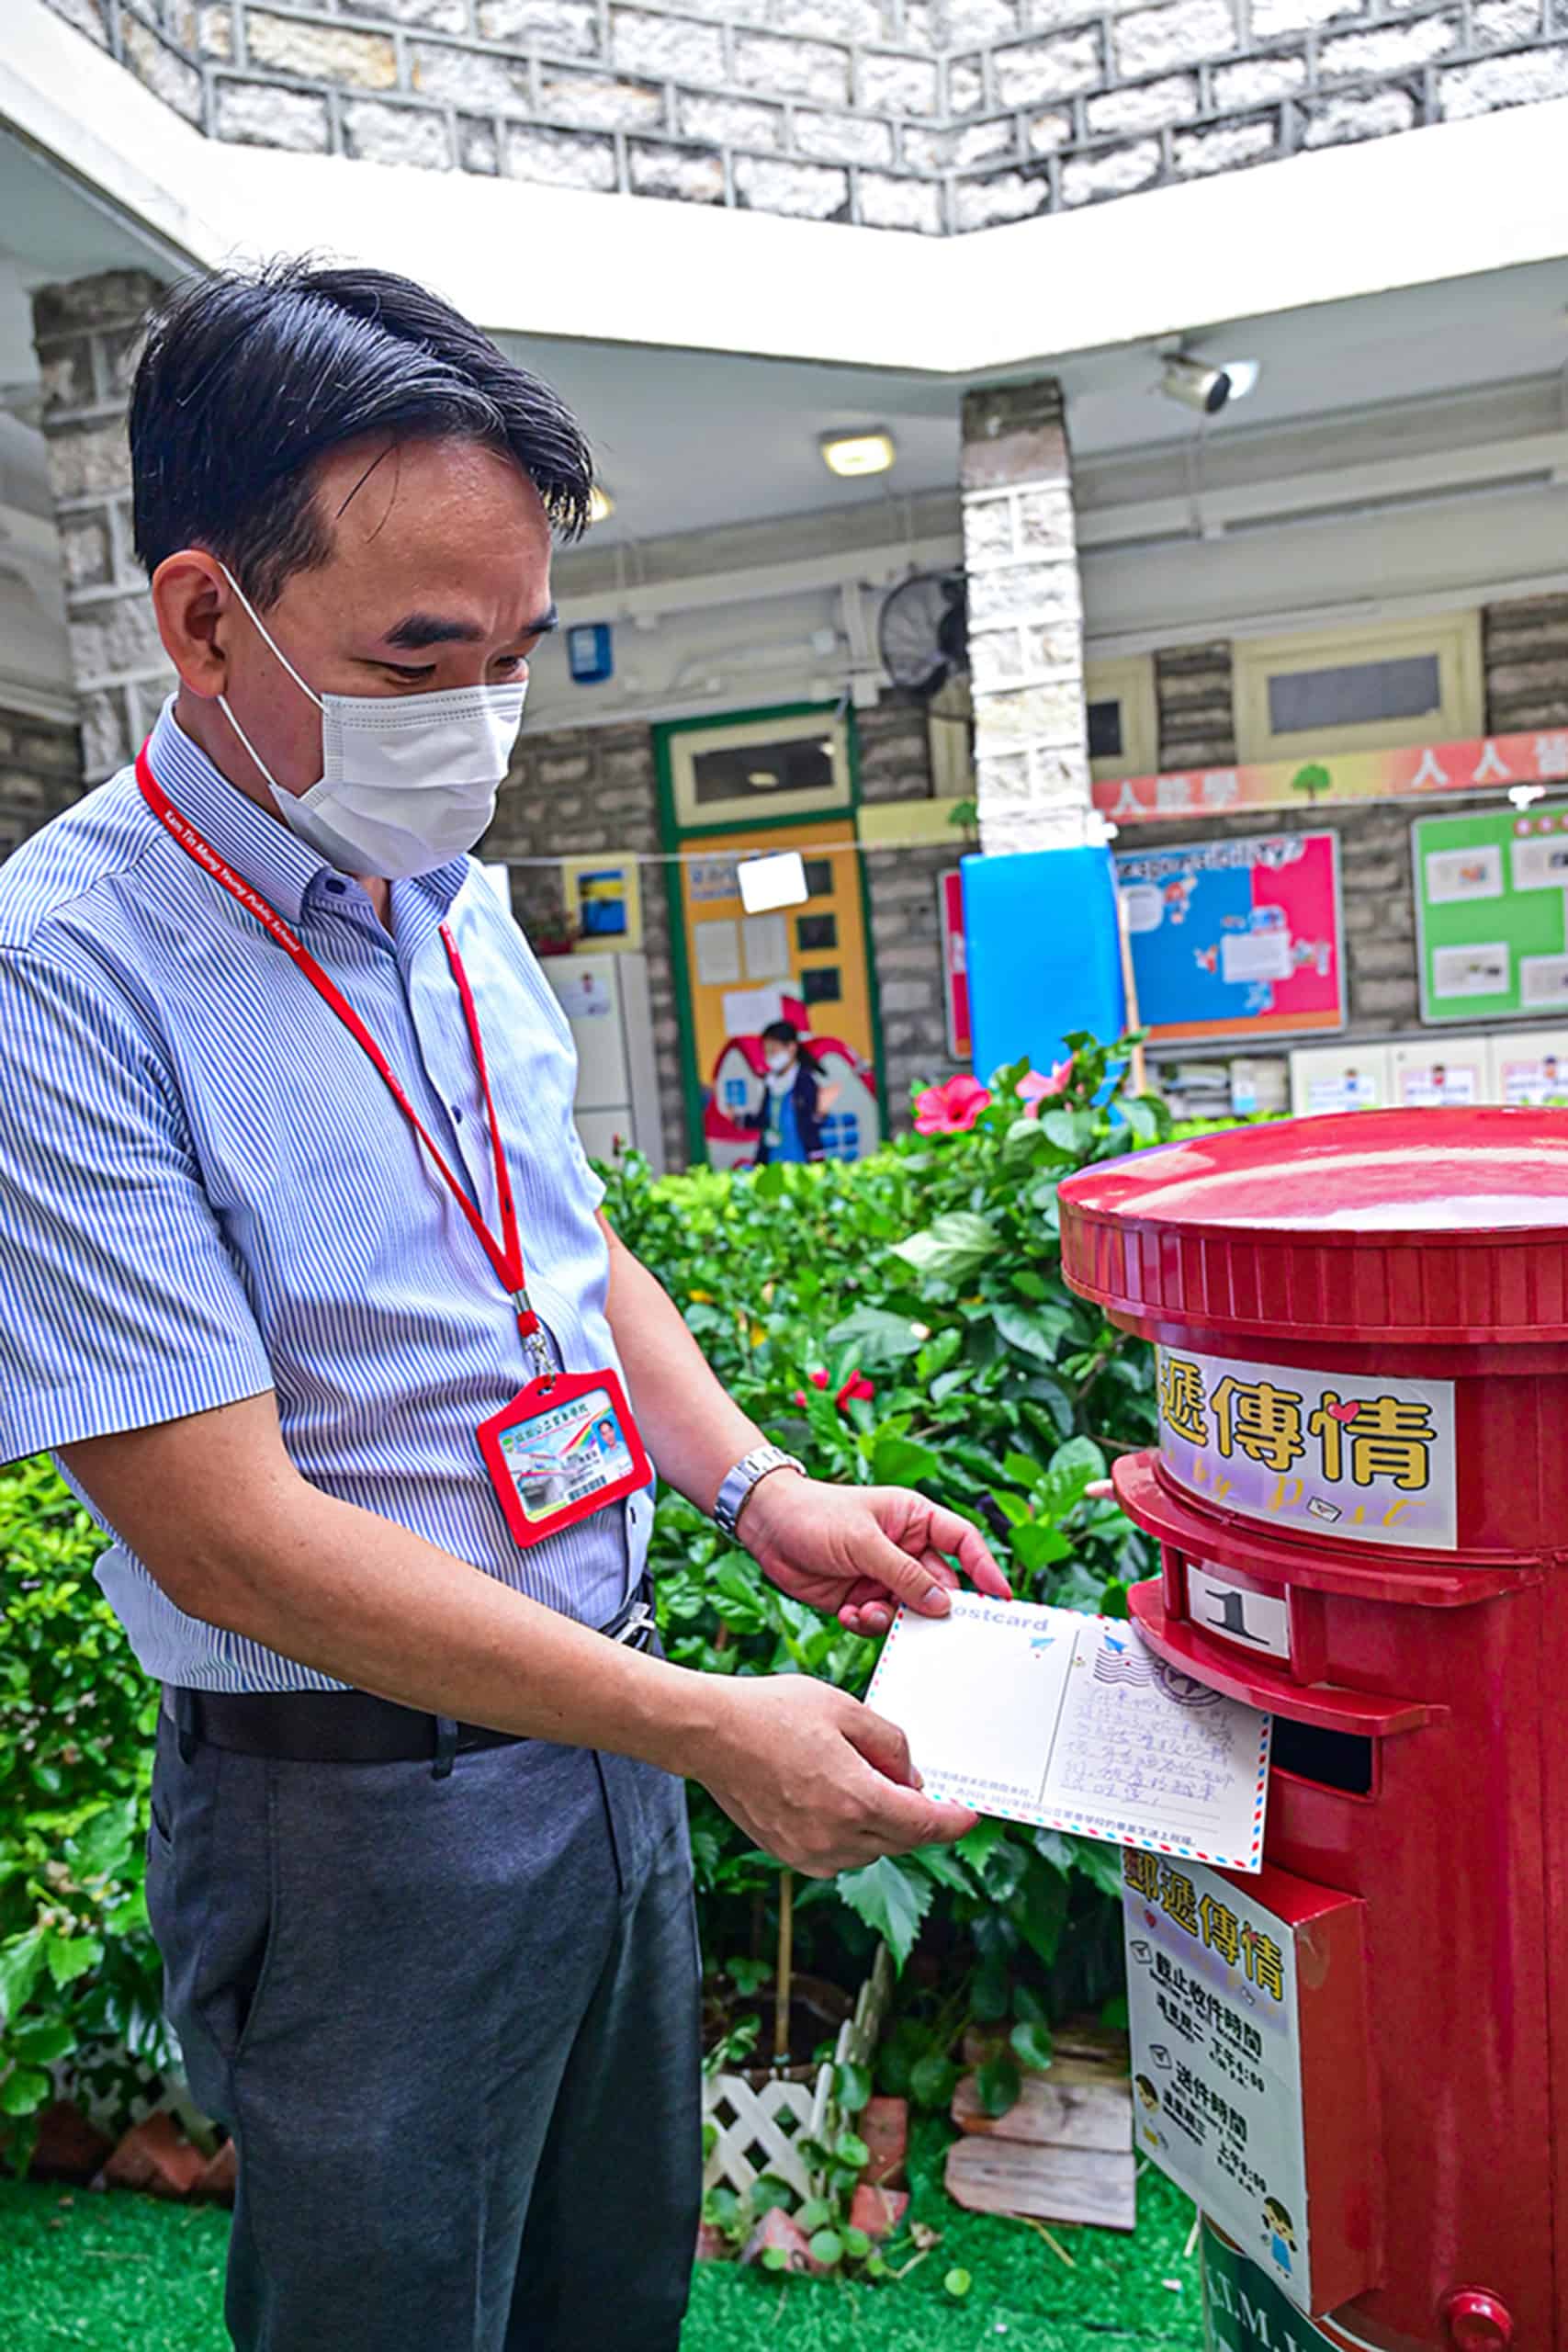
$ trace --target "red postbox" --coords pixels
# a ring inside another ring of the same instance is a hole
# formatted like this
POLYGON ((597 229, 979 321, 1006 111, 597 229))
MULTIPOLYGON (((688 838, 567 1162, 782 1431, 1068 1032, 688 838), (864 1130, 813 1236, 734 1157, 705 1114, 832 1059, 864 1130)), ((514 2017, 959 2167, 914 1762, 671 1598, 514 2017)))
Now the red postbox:
POLYGON ((1568 1702, 1558 1671, 1568 1660, 1568 1115, 1526 1109, 1372 1114, 1256 1126, 1134 1154, 1086 1170, 1060 1187, 1063 1269, 1074 1288, 1158 1348, 1160 1446, 1116 1464, 1119 1498, 1160 1548, 1161 1576, 1134 1589, 1132 1611, 1148 1644, 1198 1681, 1273 1717, 1272 1772, 1260 1879, 1127 1856, 1130 1968, 1145 2139, 1202 2205, 1210 2339, 1226 2348, 1303 2345, 1568 2352, 1568 1702))

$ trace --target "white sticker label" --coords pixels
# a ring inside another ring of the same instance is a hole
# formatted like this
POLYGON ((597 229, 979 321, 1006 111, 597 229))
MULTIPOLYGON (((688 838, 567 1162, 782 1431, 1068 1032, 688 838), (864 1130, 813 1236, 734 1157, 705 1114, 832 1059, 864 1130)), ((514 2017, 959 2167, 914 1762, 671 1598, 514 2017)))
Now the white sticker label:
POLYGON ((1174 1479, 1206 1501, 1300 1535, 1450 1551, 1458 1545, 1453 1384, 1308 1371, 1160 1348, 1158 1355, 1161 1458, 1174 1479))
POLYGON ((1294 2304, 1310 2310, 1311 2286, 1295 1944, 1290 1927, 1251 1896, 1201 1865, 1128 1851, 1123 1856, 1123 1903, 1137 2144, 1232 2237, 1294 2304))
POLYGON ((1282 1595, 1263 1593, 1225 1579, 1211 1569, 1190 1562, 1186 1569, 1188 1614, 1192 1626, 1212 1637, 1229 1642, 1241 1648, 1289 1661, 1292 1655, 1288 1602, 1282 1595))

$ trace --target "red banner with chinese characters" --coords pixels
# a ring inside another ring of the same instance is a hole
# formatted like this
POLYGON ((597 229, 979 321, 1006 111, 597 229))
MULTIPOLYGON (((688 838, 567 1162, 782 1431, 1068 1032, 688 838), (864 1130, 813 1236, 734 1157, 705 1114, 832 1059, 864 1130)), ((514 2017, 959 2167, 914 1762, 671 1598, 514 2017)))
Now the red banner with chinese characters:
POLYGON ((1317 811, 1343 802, 1404 797, 1417 798, 1525 785, 1542 786, 1568 782, 1568 730, 1544 730, 1464 741, 1338 754, 1314 759, 1183 772, 1094 784, 1094 808, 1119 825, 1200 816, 1298 808, 1317 811))

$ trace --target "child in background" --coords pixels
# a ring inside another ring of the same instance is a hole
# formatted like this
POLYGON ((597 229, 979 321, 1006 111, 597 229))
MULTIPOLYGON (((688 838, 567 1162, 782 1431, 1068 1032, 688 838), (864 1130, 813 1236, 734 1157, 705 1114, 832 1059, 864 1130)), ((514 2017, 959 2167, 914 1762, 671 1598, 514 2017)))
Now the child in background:
POLYGON ((744 1125, 761 1131, 756 1166, 780 1162, 802 1163, 822 1159, 820 1118, 838 1093, 838 1088, 823 1089, 814 1069, 801 1052, 798 1032, 783 1019, 771 1023, 761 1033, 766 1066, 762 1106, 745 1115, 744 1125))

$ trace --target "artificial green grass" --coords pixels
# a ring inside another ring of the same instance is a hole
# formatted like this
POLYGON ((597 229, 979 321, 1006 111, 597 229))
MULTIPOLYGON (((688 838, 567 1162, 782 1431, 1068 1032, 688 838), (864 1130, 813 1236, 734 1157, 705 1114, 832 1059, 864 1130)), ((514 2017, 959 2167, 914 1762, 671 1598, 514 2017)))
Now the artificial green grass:
MULTIPOLYGON (((876 2285, 789 2279, 727 2265, 699 2264, 682 2352, 728 2352, 750 2345, 778 2352, 989 2352, 1006 2345, 1037 2352, 1144 2352, 1151 2345, 1192 2347, 1202 2342, 1197 2263, 1184 2254, 1193 2209, 1151 2169, 1142 2172, 1136 2235, 1063 2227, 1054 2232, 1077 2266, 1069 2270, 1026 2225, 963 2212, 946 2200, 939 2188, 945 2133, 930 2125, 918 2132, 912 2154, 913 2217, 942 2232, 941 2243, 899 2282, 876 2285), (961 2302, 945 2292, 943 2278, 954 2267, 968 2270, 974 2282, 961 2302)), ((0 2341, 8 2352, 53 2352, 66 2345, 89 2352, 229 2352, 220 2309, 227 2217, 220 2211, 167 2205, 141 2196, 0 2182, 0 2341)))

